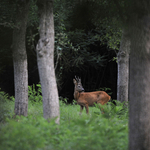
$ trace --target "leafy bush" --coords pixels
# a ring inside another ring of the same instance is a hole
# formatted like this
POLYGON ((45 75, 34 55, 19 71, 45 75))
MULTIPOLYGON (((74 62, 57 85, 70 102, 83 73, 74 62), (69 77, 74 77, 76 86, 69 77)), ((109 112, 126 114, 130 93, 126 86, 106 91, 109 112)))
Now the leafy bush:
POLYGON ((33 84, 32 86, 28 86, 28 90, 29 100, 30 101, 33 103, 38 102, 42 102, 42 95, 41 88, 41 84, 37 84, 35 85, 33 84))

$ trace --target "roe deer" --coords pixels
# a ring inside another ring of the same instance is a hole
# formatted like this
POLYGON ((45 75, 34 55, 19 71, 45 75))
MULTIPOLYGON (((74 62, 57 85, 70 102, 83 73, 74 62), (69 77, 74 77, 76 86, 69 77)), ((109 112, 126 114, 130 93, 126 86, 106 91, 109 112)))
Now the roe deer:
POLYGON ((93 106, 95 102, 96 103, 99 104, 99 103, 103 105, 107 103, 111 98, 106 92, 102 91, 88 92, 84 92, 84 88, 82 86, 81 80, 80 78, 76 78, 76 76, 74 80, 73 78, 73 82, 75 86, 74 91, 74 98, 80 106, 80 114, 81 114, 84 107, 85 107, 87 115, 89 113, 89 109, 88 106, 93 106))

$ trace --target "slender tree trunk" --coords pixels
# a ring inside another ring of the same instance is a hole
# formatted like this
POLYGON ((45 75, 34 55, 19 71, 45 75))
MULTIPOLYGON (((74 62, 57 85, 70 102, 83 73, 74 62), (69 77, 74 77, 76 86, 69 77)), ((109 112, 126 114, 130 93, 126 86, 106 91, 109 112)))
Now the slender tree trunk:
POLYGON ((130 75, 129 88, 130 86, 129 97, 130 106, 129 113, 129 149, 132 150, 150 150, 150 17, 148 16, 143 16, 145 17, 139 16, 141 17, 136 17, 139 19, 135 19, 133 25, 132 23, 131 32, 131 36, 132 34, 131 41, 130 63, 130 75))
POLYGON ((36 48, 37 52, 37 58, 39 73, 41 83, 43 99, 43 112, 44 118, 48 119, 49 118, 53 118, 57 117, 56 122, 57 123, 59 123, 59 103, 58 94, 55 76, 54 63, 54 29, 53 10, 53 0, 43 0, 39 6, 40 12, 40 27, 39 31, 40 35, 40 39, 39 40, 36 48))
POLYGON ((13 35, 13 42, 12 47, 13 55, 14 73, 15 91, 15 115, 22 115, 27 116, 28 104, 28 79, 27 62, 27 58, 25 42, 26 28, 28 13, 29 1, 24 1, 17 5, 16 20, 16 24, 15 22, 16 27, 14 28, 13 35))
POLYGON ((128 88, 129 72, 129 56, 130 46, 130 42, 128 33, 127 29, 124 29, 122 35, 122 37, 120 45, 120 50, 119 50, 117 58, 118 62, 118 71, 117 88, 117 100, 121 102, 127 102, 128 100, 128 88))

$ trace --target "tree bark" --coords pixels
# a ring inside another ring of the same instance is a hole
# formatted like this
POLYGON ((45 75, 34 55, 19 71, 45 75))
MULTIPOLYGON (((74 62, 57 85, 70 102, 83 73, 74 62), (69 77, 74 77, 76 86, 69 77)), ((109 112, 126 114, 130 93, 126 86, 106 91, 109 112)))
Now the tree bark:
POLYGON ((37 58, 39 73, 41 83, 43 100, 43 114, 45 119, 54 118, 58 118, 54 121, 57 123, 59 123, 59 103, 58 94, 55 76, 54 63, 54 29, 53 10, 53 0, 43 0, 39 6, 40 12, 40 26, 39 30, 40 38, 37 45, 36 49, 37 51, 37 58))
POLYGON ((129 57, 130 45, 130 41, 127 29, 124 29, 122 35, 121 44, 120 42, 120 47, 117 58, 118 62, 118 71, 117 88, 117 100, 121 102, 128 102, 128 89, 129 73, 129 57))
POLYGON ((134 16, 136 17, 134 21, 132 22, 131 31, 131 36, 132 34, 131 41, 130 63, 130 70, 129 89, 130 87, 129 98, 130 105, 129 114, 129 149, 132 150, 150 150, 150 16, 138 17, 134 16))
POLYGON ((28 79, 27 62, 27 58, 25 42, 26 28, 28 15, 29 1, 24 1, 17 5, 17 7, 15 25, 16 26, 13 31, 13 40, 12 49, 13 57, 14 73, 15 91, 15 115, 22 115, 27 116, 28 104, 28 79))

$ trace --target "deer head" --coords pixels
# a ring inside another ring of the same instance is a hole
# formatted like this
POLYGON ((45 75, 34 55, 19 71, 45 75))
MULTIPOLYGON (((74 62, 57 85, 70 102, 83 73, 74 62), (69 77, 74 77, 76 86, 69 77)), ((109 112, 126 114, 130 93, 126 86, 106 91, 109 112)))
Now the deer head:
POLYGON ((84 92, 84 88, 82 86, 81 80, 78 76, 78 79, 75 75, 75 79, 73 79, 73 82, 75 86, 75 91, 78 91, 80 94, 80 92, 84 92))

